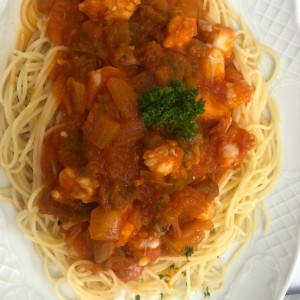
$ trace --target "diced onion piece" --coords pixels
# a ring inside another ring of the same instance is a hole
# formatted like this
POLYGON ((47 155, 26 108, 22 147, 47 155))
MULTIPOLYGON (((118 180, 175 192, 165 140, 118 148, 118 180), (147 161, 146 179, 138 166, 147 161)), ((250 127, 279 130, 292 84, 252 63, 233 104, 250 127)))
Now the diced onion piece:
POLYGON ((114 102, 118 108, 120 112, 123 119, 125 120, 129 120, 136 119, 137 117, 137 96, 133 89, 125 80, 118 78, 110 78, 107 83, 107 87, 109 91, 112 96, 114 102))
POLYGON ((122 219, 123 215, 122 211, 118 210, 98 207, 92 211, 90 221, 90 225, 89 229, 92 239, 96 240, 111 241, 116 241, 119 239, 123 220, 122 219))
POLYGON ((116 137, 118 135, 120 128, 120 124, 110 116, 102 113, 101 108, 99 104, 95 104, 90 112, 86 121, 83 126, 83 132, 99 149, 103 149, 108 147, 116 137))
POLYGON ((113 253, 115 249, 115 245, 113 242, 109 241, 94 241, 94 254, 95 262, 97 263, 101 263, 105 261, 110 258, 113 253))
POLYGON ((173 233, 168 233, 162 237, 163 245, 170 252, 176 254, 183 254, 187 246, 194 248, 198 246, 203 239, 205 235, 205 231, 209 231, 213 229, 213 223, 209 220, 197 220, 197 219, 193 221, 182 226, 181 231, 181 235, 176 235, 173 233))
MULTIPOLYGON (((196 235, 197 237, 198 238, 203 237, 201 233, 203 233, 208 230, 209 231, 213 229, 213 223, 209 220, 202 220, 196 219, 191 222, 186 224, 181 228, 182 232, 182 237, 185 238, 190 239, 195 238, 196 235), (200 232, 200 236, 199 234, 200 232)), ((195 244, 190 241, 190 245, 193 246, 197 246, 198 244, 198 242, 195 243, 195 244)))
POLYGON ((120 210, 108 208, 109 207, 98 207, 93 210, 91 214, 90 221, 89 231, 92 239, 94 240, 111 241, 118 241, 122 236, 122 228, 124 224, 124 219, 131 213, 132 209, 132 205, 128 205, 120 210))
POLYGON ((66 85, 67 83, 67 88, 70 94, 71 107, 72 111, 77 112, 75 113, 83 114, 85 111, 86 105, 85 100, 86 102, 86 92, 85 87, 81 82, 77 81, 71 77, 67 79, 66 85))
POLYGON ((69 251, 69 256, 84 259, 93 259, 93 245, 88 231, 87 230, 77 235, 77 236, 72 242, 69 251))

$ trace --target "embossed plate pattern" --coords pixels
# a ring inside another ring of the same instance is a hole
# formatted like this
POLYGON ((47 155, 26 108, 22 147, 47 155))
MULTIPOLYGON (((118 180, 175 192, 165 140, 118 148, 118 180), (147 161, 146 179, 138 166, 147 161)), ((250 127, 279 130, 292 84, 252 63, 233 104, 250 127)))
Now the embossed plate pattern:
MULTIPOLYGON (((300 201, 300 131, 300 0, 229 0, 232 4, 243 16, 258 39, 270 47, 276 50, 280 56, 282 65, 278 79, 270 89, 277 99, 280 107, 283 150, 283 167, 280 179, 274 190, 265 202, 270 211, 271 223, 270 231, 265 235, 260 229, 251 241, 249 245, 232 266, 227 276, 224 290, 220 293, 211 295, 210 300, 281 300, 290 285, 290 292, 300 287, 300 263, 296 269, 296 260, 299 253, 300 201), (291 282, 292 271, 297 272, 291 282)), ((43 275, 41 262, 35 253, 32 244, 24 239, 15 224, 15 210, 8 204, 0 203, 0 299, 11 300, 39 300, 44 299, 51 300, 55 299, 53 288, 43 275)), ((8 54, 14 42, 18 25, 18 11, 20 0, 0 0, 0 75, 3 71, 8 54)), ((0 183, 5 185, 6 179, 0 171, 0 183)), ((203 298, 202 293, 192 296, 193 300, 203 298)))

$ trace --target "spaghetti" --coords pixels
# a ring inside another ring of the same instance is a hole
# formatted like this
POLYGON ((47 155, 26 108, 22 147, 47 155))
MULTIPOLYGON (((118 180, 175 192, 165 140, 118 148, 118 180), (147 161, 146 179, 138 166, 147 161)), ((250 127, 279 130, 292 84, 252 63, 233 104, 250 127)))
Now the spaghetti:
POLYGON ((247 83, 254 88, 252 100, 236 107, 232 113, 233 120, 255 137, 255 147, 248 152, 239 168, 229 168, 218 182, 220 194, 214 201, 217 209, 213 218, 213 231, 207 232, 192 256, 184 255, 158 257, 155 262, 145 266, 140 276, 129 281, 125 285, 111 269, 96 270, 95 263, 88 259, 76 259, 70 255, 69 246, 61 229, 61 220, 57 217, 41 213, 39 209, 39 197, 48 186, 44 183, 41 161, 46 136, 51 136, 61 125, 60 102, 55 100, 56 96, 53 90, 52 75, 57 62, 63 65, 65 57, 69 56, 69 47, 62 45, 53 46, 46 33, 47 21, 38 11, 32 0, 26 0, 23 4, 21 17, 24 29, 19 36, 17 48, 12 51, 7 68, 0 82, 1 125, 0 164, 5 171, 11 184, 10 189, 1 190, 2 197, 13 203, 18 210, 17 223, 24 233, 25 237, 33 242, 38 253, 42 259, 46 276, 54 285, 58 299, 66 299, 62 287, 66 281, 79 299, 114 299, 122 290, 126 291, 126 299, 131 299, 134 293, 146 299, 159 295, 165 299, 172 299, 177 296, 188 299, 193 291, 200 290, 213 292, 221 289, 224 283, 227 269, 238 254, 247 244, 256 229, 257 213, 260 209, 265 210, 261 201, 271 190, 278 177, 281 157, 278 125, 279 121, 277 108, 274 100, 268 92, 268 85, 274 81, 279 67, 279 60, 275 54, 257 41, 244 23, 225 0, 201 0, 201 9, 206 12, 202 19, 209 24, 219 24, 236 28, 233 50, 234 66, 240 72, 247 83), (267 79, 263 78, 259 68, 263 51, 274 59, 273 74, 267 79), (223 260, 221 256, 226 252, 233 243, 238 243, 237 249, 229 260, 223 260))

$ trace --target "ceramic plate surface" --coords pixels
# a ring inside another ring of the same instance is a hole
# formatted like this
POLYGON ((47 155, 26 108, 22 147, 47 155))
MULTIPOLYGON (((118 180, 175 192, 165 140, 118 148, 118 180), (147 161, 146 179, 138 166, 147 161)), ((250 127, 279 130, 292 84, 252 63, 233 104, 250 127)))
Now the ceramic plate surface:
MULTIPOLYGON (((283 149, 283 160, 281 177, 274 190, 264 201, 270 212, 271 224, 269 232, 265 235, 260 228, 245 250, 234 263, 227 275, 224 291, 210 296, 210 300, 281 300, 289 286, 292 290, 300 287, 300 265, 296 268, 299 254, 300 202, 300 157, 299 153, 300 145, 300 0, 230 0, 233 7, 240 12, 255 35, 260 41, 272 48, 281 56, 281 70, 278 78, 270 89, 278 101, 281 117, 281 129, 283 149), (292 278, 293 271, 299 274, 292 278)), ((52 285, 47 280, 43 274, 41 261, 34 251, 32 244, 23 237, 15 224, 15 211, 11 205, 1 202, 0 207, 0 299, 9 300, 52 300, 56 299, 52 285)), ((19 23, 19 13, 20 0, 0 0, 0 75, 3 72, 9 52, 14 44, 19 23)), ((0 170, 0 184, 5 186, 6 180, 0 170)), ((193 295, 192 299, 199 299, 203 298, 202 294, 193 295)))

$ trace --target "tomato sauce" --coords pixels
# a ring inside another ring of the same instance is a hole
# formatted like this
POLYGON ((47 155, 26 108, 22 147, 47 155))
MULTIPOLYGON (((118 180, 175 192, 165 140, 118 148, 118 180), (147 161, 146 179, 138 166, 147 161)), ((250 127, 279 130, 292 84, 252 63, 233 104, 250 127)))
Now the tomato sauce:
POLYGON ((110 1, 55 0, 46 2, 38 0, 38 9, 47 16, 46 35, 54 45, 68 46, 69 51, 58 56, 51 76, 54 94, 58 103, 62 121, 45 136, 41 160, 41 166, 47 188, 39 202, 40 212, 58 217, 69 248, 69 255, 75 259, 90 259, 102 270, 110 268, 124 281, 132 280, 141 274, 143 267, 166 255, 187 255, 187 249, 196 249, 203 238, 205 232, 213 229, 212 219, 215 214, 214 198, 218 195, 218 182, 226 170, 238 167, 254 144, 254 137, 231 120, 232 109, 251 100, 253 89, 246 83, 238 70, 234 67, 232 50, 234 31, 221 25, 214 26, 205 23, 198 1, 192 1, 188 7, 184 1, 144 0, 138 5, 130 4, 126 10, 121 7, 110 7, 110 1), (141 94, 154 88, 168 86, 172 80, 182 81, 187 89, 197 88, 205 103, 205 113, 196 118, 197 135, 191 140, 170 136, 163 128, 146 126, 141 119, 137 98, 141 94), (220 46, 220 40, 227 42, 220 46))

